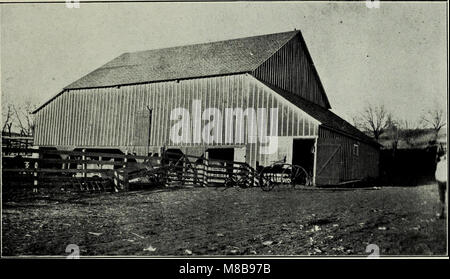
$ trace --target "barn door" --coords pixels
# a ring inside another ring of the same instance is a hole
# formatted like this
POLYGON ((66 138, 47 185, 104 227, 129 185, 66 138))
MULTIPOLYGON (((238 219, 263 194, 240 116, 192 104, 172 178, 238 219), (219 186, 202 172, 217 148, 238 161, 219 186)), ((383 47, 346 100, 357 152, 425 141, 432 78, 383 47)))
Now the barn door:
POLYGON ((326 185, 335 184, 340 182, 340 175, 342 166, 341 159, 341 155, 342 149, 341 144, 337 140, 331 139, 327 139, 319 138, 317 144, 317 151, 316 174, 316 185, 326 185))
POLYGON ((241 162, 245 162, 246 152, 246 147, 244 146, 245 147, 240 147, 234 148, 234 161, 241 162))
POLYGON ((136 146, 146 147, 150 144, 149 140, 150 132, 150 122, 151 114, 150 116, 151 111, 147 110, 143 110, 135 113, 134 129, 133 138, 133 145, 136 146))

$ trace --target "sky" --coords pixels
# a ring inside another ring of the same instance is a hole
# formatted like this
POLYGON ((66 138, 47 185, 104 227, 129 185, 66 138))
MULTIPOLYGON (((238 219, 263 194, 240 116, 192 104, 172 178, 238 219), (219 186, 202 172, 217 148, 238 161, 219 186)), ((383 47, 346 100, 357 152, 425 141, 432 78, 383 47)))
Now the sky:
POLYGON ((398 118, 413 122, 418 120, 422 112, 436 106, 441 106, 446 109, 447 97, 447 62, 446 3, 389 3, 381 2, 380 7, 368 9, 364 2, 229 2, 227 3, 81 3, 80 8, 69 9, 63 4, 0 4, 1 18, 0 54, 2 103, 12 103, 21 104, 27 101, 39 105, 58 93, 67 85, 123 53, 144 50, 229 39, 295 30, 301 30, 334 112, 348 120, 368 104, 382 104, 398 118))

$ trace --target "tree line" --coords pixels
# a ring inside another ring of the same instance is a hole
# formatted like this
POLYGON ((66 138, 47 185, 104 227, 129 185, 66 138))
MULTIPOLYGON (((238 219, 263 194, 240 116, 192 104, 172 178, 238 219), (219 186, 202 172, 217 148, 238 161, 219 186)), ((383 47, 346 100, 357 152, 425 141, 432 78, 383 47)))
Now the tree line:
POLYGON ((423 129, 430 129, 433 131, 434 141, 437 141, 439 133, 446 124, 446 114, 444 108, 438 105, 422 112, 418 121, 415 122, 395 117, 393 113, 387 110, 384 105, 367 104, 360 112, 353 116, 353 125, 377 141, 379 141, 381 136, 387 133, 389 133, 392 138, 395 149, 397 142, 410 133, 406 133, 405 131, 411 131, 423 129))

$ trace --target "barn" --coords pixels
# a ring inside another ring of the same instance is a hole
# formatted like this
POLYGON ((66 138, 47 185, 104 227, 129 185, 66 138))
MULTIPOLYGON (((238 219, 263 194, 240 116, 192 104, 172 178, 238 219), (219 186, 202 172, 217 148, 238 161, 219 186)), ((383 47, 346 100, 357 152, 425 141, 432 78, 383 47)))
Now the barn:
POLYGON ((303 166, 311 175, 315 185, 335 183, 378 176, 379 145, 343 119, 334 114, 300 30, 192 45, 128 53, 123 54, 68 85, 60 92, 35 110, 35 121, 34 144, 40 148, 52 147, 63 150, 82 148, 93 150, 113 150, 141 155, 159 154, 164 150, 178 150, 185 154, 246 162, 252 166, 267 166, 279 160, 303 166))

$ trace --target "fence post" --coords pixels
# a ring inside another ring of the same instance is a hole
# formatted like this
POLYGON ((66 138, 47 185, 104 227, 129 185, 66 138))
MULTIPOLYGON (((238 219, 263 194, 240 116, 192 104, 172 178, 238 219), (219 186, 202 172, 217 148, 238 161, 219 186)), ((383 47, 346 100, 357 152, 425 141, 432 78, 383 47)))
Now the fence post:
POLYGON ((182 179, 181 184, 183 185, 185 184, 186 174, 187 166, 186 168, 187 163, 187 159, 188 160, 186 156, 184 154, 183 157, 184 155, 183 161, 182 174, 181 178, 182 176, 182 179))
POLYGON ((209 168, 208 170, 209 160, 209 153, 207 150, 205 153, 204 173, 204 182, 207 188, 209 186, 208 181, 208 174, 209 168))
MULTIPOLYGON (((83 175, 82 174, 83 178, 86 178, 87 175, 86 170, 86 163, 84 162, 82 163, 83 175)), ((86 160, 86 156, 84 155, 82 155, 82 160, 84 161, 86 160)), ((82 149, 82 152, 85 153, 86 151, 86 149, 82 149)))
POLYGON ((119 176, 118 171, 115 170, 114 173, 114 188, 115 192, 118 192, 118 190, 120 187, 119 176))
POLYGON ((252 167, 250 170, 251 170, 251 183, 250 187, 254 187, 255 185, 255 171, 252 167))
POLYGON ((129 186, 128 179, 128 171, 127 167, 128 157, 127 159, 128 154, 128 150, 125 150, 124 164, 123 167, 123 176, 122 174, 123 182, 122 189, 126 191, 128 191, 129 186))
MULTIPOLYGON (((38 173, 36 170, 33 174, 34 178, 33 183, 33 193, 37 192, 38 191, 37 186, 38 188, 38 173)), ((35 162, 34 165, 34 169, 37 170, 38 168, 38 162, 35 162)))
POLYGON ((128 151, 129 150, 125 150, 125 154, 123 168, 126 168, 127 167, 128 157, 127 159, 128 151))

